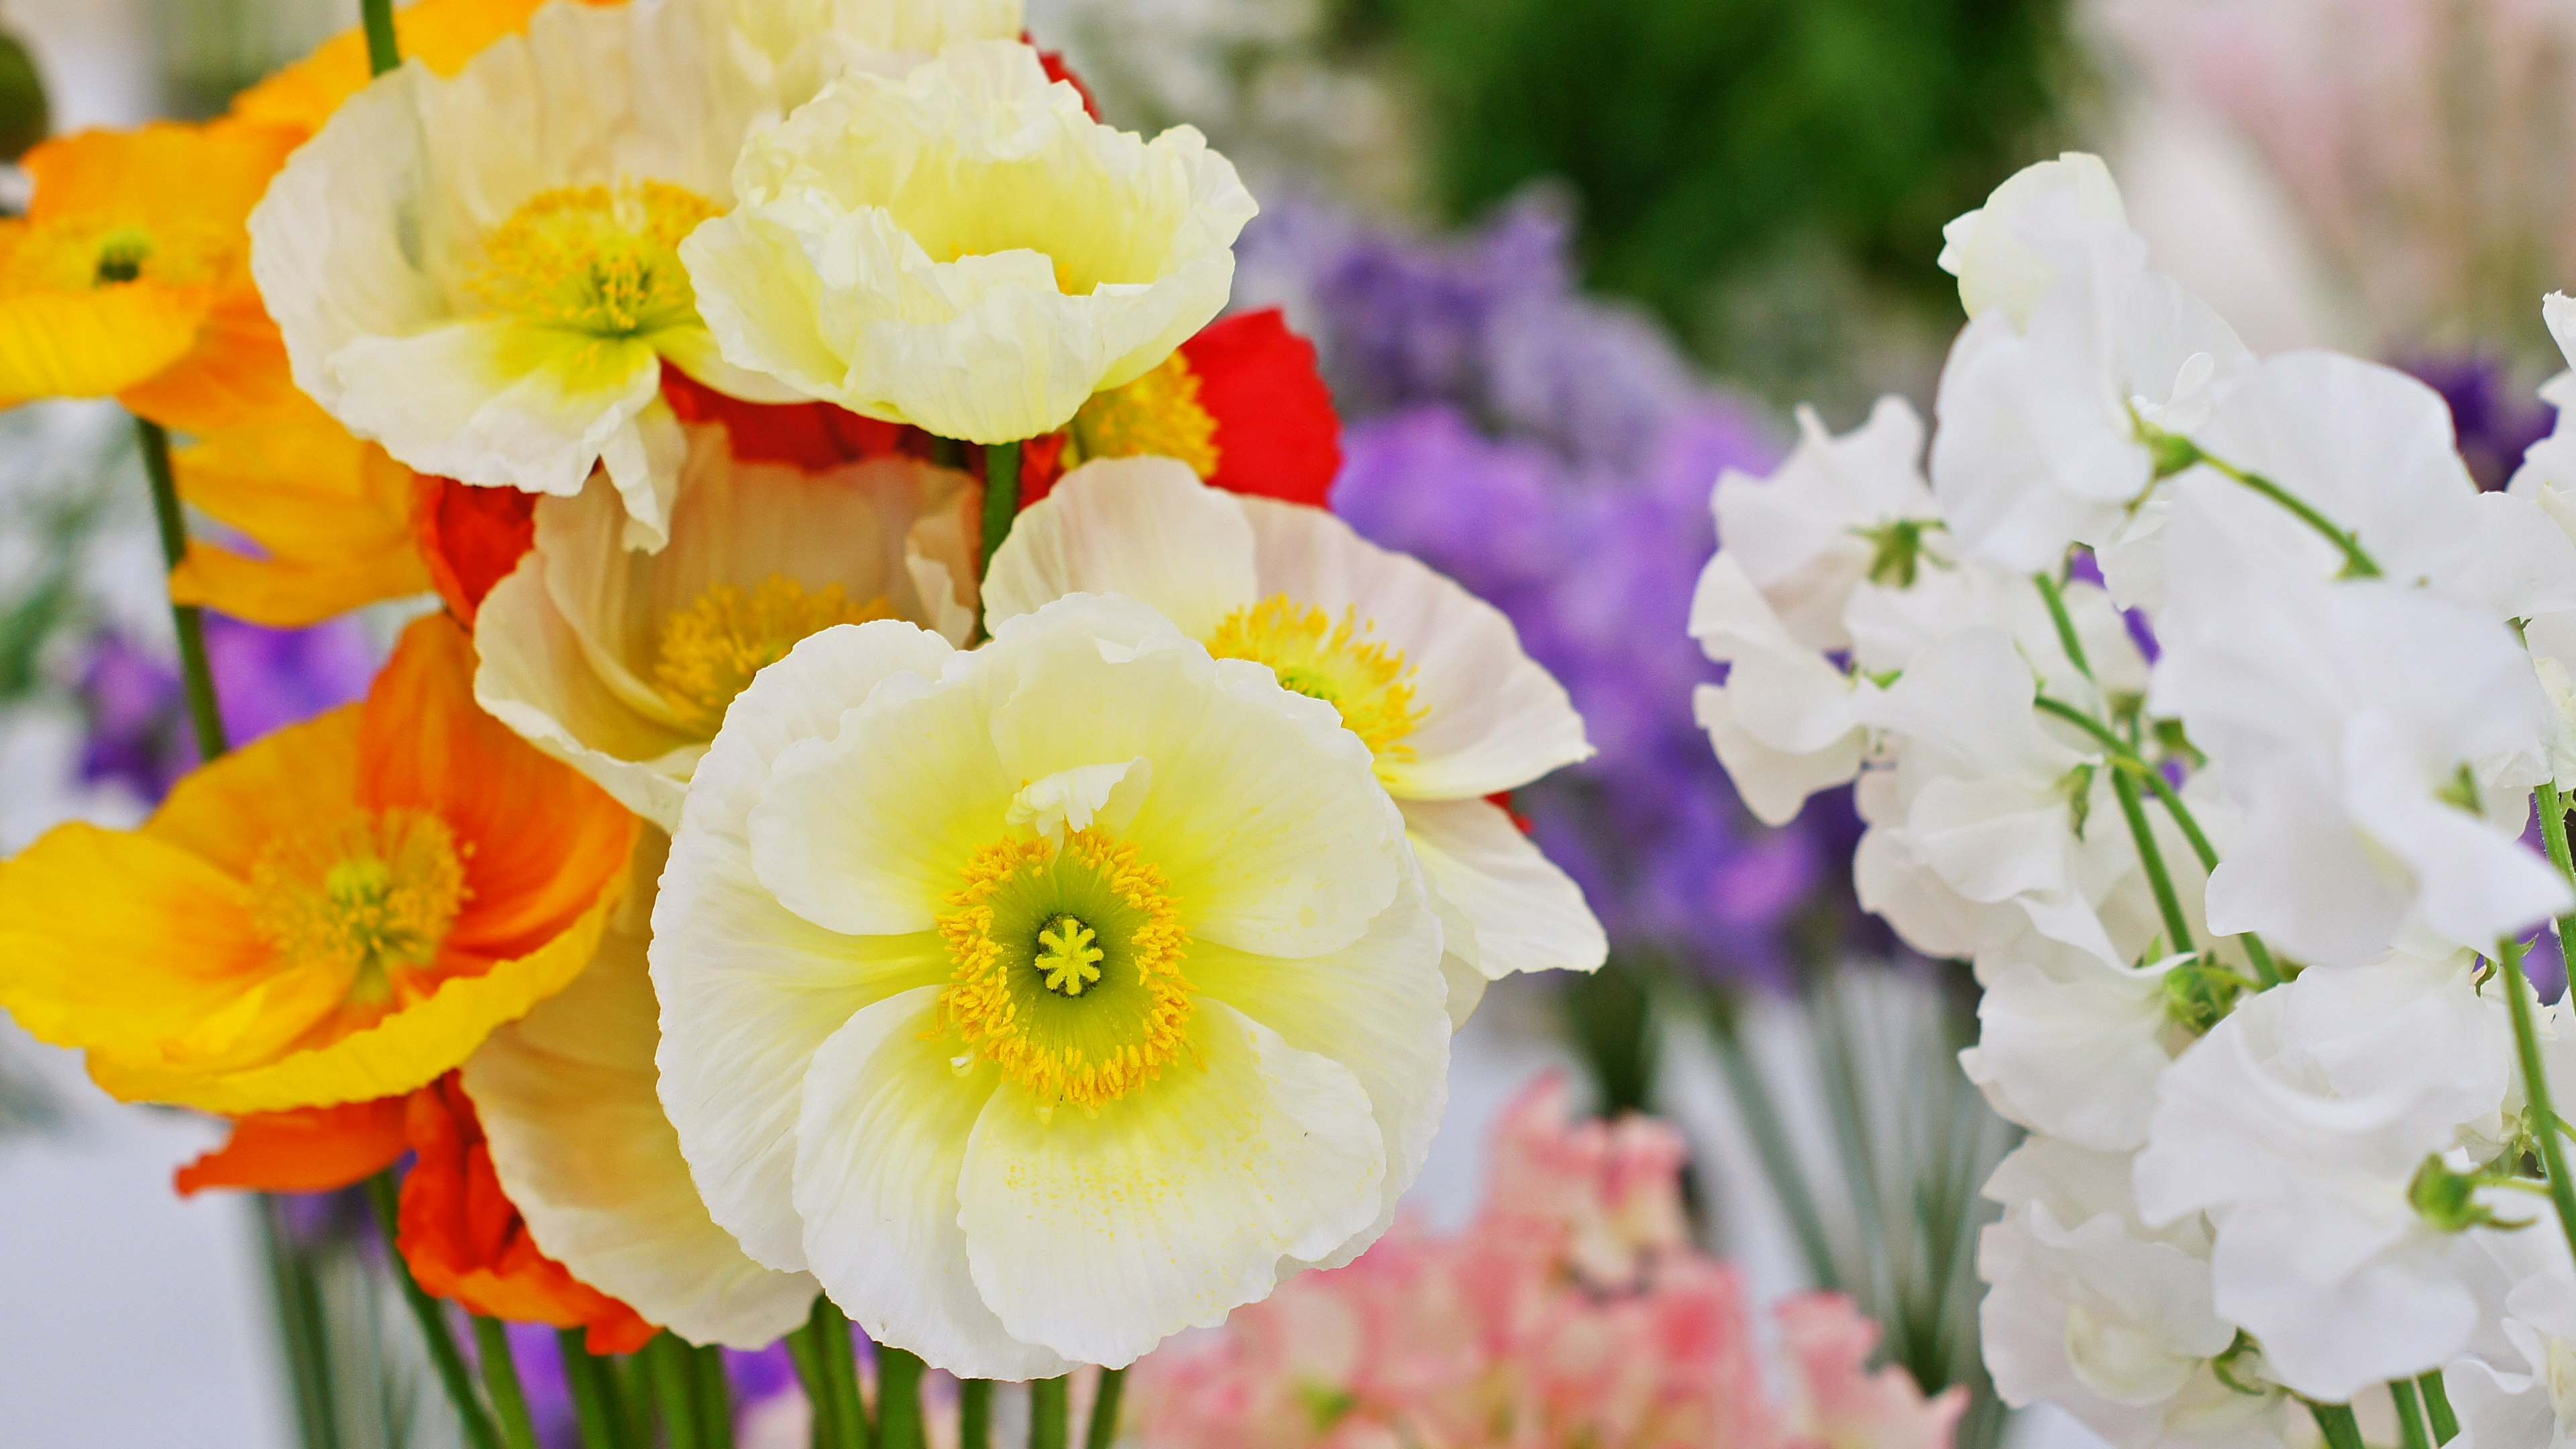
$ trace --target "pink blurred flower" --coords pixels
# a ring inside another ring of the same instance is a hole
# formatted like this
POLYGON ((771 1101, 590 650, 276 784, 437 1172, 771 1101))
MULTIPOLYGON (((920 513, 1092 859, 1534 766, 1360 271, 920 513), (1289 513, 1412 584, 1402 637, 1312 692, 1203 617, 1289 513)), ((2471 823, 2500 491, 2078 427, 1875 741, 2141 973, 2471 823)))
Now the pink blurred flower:
POLYGON ((1783 1304, 1779 1318, 1801 1404, 1779 1407, 1767 1395, 1739 1273, 1689 1244, 1678 1191, 1684 1146, 1668 1125, 1643 1119, 1572 1122, 1564 1079, 1552 1073, 1529 1087, 1507 1112, 1498 1136, 1484 1209, 1462 1235, 1436 1238, 1407 1221, 1349 1267, 1295 1277, 1266 1302, 1236 1312, 1225 1326, 1171 1344, 1138 1365, 1131 1425, 1147 1449, 1946 1449, 1965 1398, 1955 1389, 1927 1401, 1901 1369, 1866 1370, 1879 1330, 1839 1295, 1811 1294, 1783 1304))

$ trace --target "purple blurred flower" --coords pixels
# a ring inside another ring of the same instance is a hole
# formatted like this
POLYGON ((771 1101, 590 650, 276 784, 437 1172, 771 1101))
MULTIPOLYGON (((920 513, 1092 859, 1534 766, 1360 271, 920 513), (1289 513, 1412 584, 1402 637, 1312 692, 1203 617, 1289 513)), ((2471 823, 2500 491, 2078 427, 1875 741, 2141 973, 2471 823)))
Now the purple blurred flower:
POLYGON ((1282 302, 1316 341, 1348 423, 1334 508, 1374 541, 1419 555, 1507 613, 1533 655, 1567 685, 1600 755, 1521 794, 1516 801, 1549 854, 1581 882, 1622 953, 1671 955, 1728 978, 1776 979, 1788 961, 1788 926, 1842 880, 1832 861, 1850 842, 1830 803, 1786 831, 1764 829, 1743 810, 1692 715, 1692 690, 1717 674, 1684 632, 1695 580, 1715 545, 1707 494, 1722 468, 1768 469, 1779 451, 1754 413, 1699 383, 1672 344, 1640 315, 1581 296, 1573 287, 1566 218, 1542 199, 1516 203, 1485 231, 1449 246, 1407 241, 1307 207, 1275 206, 1248 230, 1241 248, 1248 303, 1282 302))
POLYGON ((2498 357, 2476 353, 2403 357, 2396 365, 2440 393, 2450 410, 2460 450, 2480 488, 2490 490, 2504 488, 2528 448, 2552 431, 2556 414, 2528 389, 2517 385, 2510 367, 2498 357))
MULTIPOLYGON (((204 634, 226 733, 234 746, 364 695, 380 658, 359 622, 344 619, 301 630, 274 630, 207 613, 204 634)), ((177 668, 111 631, 97 639, 79 685, 92 722, 83 762, 84 780, 122 782, 147 801, 157 801, 198 759, 177 668)))

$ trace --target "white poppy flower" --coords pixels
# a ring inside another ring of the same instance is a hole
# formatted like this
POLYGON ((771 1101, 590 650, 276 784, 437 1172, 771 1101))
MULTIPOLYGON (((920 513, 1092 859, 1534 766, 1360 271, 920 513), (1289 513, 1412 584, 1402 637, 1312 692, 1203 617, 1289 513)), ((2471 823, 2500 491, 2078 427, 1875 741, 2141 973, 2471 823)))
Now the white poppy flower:
POLYGON ((1267 670, 1211 656, 1137 601, 1080 596, 1001 623, 991 644, 962 654, 936 635, 892 620, 823 631, 758 676, 735 704, 694 780, 655 911, 650 969, 662 1007, 661 1093, 709 1210, 759 1262, 811 1273, 869 1334, 960 1375, 1017 1379, 1129 1362, 1173 1331, 1216 1322, 1301 1265, 1348 1261, 1382 1232, 1421 1165, 1444 1100, 1448 1040, 1439 928, 1367 751, 1324 706, 1281 688, 1267 670))
POLYGON ((2008 178, 1987 206, 1950 224, 1942 262, 1959 273, 1970 320, 1952 348, 1939 385, 1930 468, 1933 486, 1961 553, 2020 574, 2056 566, 2070 543, 2116 544, 2155 477, 2155 462, 2138 424, 2189 433, 2205 418, 2214 386, 2251 357, 2224 320, 2170 279, 2145 268, 2145 245, 2127 226, 2109 177, 2094 157, 2073 153, 2008 178))
POLYGON ((2208 909, 2213 928, 2227 935, 2256 930, 2300 960, 2332 966, 2367 962, 2398 946, 2423 952, 2480 948, 2569 907, 2568 886, 2542 858, 2520 846, 2528 788, 2545 778, 2553 712, 2513 631, 2482 610, 2384 580, 2323 583, 2263 552, 2265 536, 2236 484, 2203 475, 2177 480, 2169 532, 2174 601, 2158 620, 2164 652, 2153 674, 2151 712, 2181 719, 2245 812, 2242 832, 2210 881, 2208 909))
POLYGON ((900 80, 853 71, 745 146, 733 176, 743 205, 695 234, 681 250, 726 358, 854 411, 973 442, 1002 444, 1061 428, 1096 391, 1125 384, 1156 366, 1222 309, 1232 283, 1232 241, 1257 209, 1230 165, 1187 126, 1147 140, 1092 121, 1071 85, 1048 82, 1035 51, 1013 42, 959 42, 900 80))
POLYGON ((297 385, 352 431, 421 472, 569 497, 602 465, 626 505, 631 545, 660 547, 685 447, 660 385, 666 363, 723 393, 754 401, 790 401, 796 394, 722 360, 676 252, 690 231, 731 204, 730 166, 745 134, 776 99, 721 45, 722 11, 699 0, 611 7, 549 5, 448 78, 414 62, 367 85, 291 157, 250 219, 253 274, 283 336, 297 385))
POLYGON ((1484 797, 1517 788, 1593 753, 1563 687, 1522 651, 1511 623, 1498 611, 1411 557, 1380 549, 1322 510, 1210 489, 1186 465, 1164 457, 1098 460, 1070 472, 1048 496, 1022 513, 983 581, 988 620, 1005 621, 1073 593, 1118 593, 1150 603, 1217 655, 1267 664, 1288 688, 1330 703, 1374 756, 1377 776, 1398 802, 1444 921, 1462 988, 1524 970, 1596 968, 1606 956, 1606 937, 1575 886, 1484 797))
POLYGON ((929 626, 962 644, 973 618, 953 584, 969 567, 935 547, 953 514, 975 505, 966 476, 907 458, 872 459, 819 474, 735 459, 721 425, 684 428, 687 454, 671 516, 672 541, 657 554, 624 545, 625 515, 617 495, 599 479, 574 499, 543 498, 535 511, 535 546, 482 603, 476 615, 477 702, 546 752, 584 772, 628 807, 667 829, 676 827, 687 782, 734 699, 757 671, 821 628, 893 617, 929 626))
POLYGON ((2140 1221, 2129 1191, 2130 1157, 2087 1150, 2044 1137, 2027 1141, 1999 1165, 1983 1194, 2005 1206, 2004 1218, 1981 1234, 1977 1270, 1990 1289, 1980 1310, 1981 1341, 1998 1396, 2015 1407, 2054 1402, 2119 1448, 2277 1445, 2284 1422, 2284 1397, 2261 1379, 2261 1354, 2239 1351, 2236 1328, 2212 1307, 2207 1230, 2192 1219, 2158 1230, 2140 1221))
POLYGON ((976 40, 1015 40, 1025 32, 1024 0, 702 0, 726 13, 734 43, 756 74, 775 76, 780 106, 793 110, 845 69, 899 77, 935 57, 950 44, 976 40))
MULTIPOLYGON (((2438 1221, 2419 1208, 2413 1191, 2430 1158, 2464 1173, 2497 1150, 2513 1052, 2503 1003, 2477 991, 2466 955, 2443 959, 2397 956, 2349 970, 2315 971, 2244 1002, 2166 1072, 2134 1179, 2146 1221, 2170 1224, 2206 1212, 2215 1229, 2211 1260, 2216 1311, 2255 1336, 2277 1381, 2320 1402, 2343 1402, 2374 1382, 2414 1375, 2443 1365, 2467 1344, 2478 1320, 2466 1223, 2438 1221)), ((2527 1199, 2484 1188, 2475 1200, 2508 1220, 2526 1216, 2527 1199)))
POLYGON ((714 1224, 693 1183, 677 1137, 656 1096, 657 1009, 645 962, 655 883, 667 854, 668 838, 648 829, 639 842, 632 886, 604 934, 595 960, 566 988, 517 1022, 497 1029, 462 1067, 462 1082, 479 1115, 497 1177, 540 1249, 580 1279, 694 1343, 756 1349, 804 1322, 819 1286, 807 1273, 780 1273, 748 1259, 733 1236, 714 1224))

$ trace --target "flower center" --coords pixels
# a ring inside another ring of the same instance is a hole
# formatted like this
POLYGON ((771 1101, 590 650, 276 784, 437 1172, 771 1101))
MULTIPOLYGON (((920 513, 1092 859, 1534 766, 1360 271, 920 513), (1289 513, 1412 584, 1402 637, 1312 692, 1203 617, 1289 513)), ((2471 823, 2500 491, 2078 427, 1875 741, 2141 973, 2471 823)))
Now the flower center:
POLYGON ((376 812, 356 812, 341 820, 272 840, 250 869, 250 915, 255 930, 295 967, 323 967, 348 974, 347 999, 364 1007, 406 998, 406 975, 431 965, 469 892, 463 878, 465 853, 445 821, 427 811, 399 808, 376 812))
POLYGON ((175 286, 208 285, 218 280, 233 260, 232 248, 221 235, 210 229, 178 227, 160 233, 134 224, 95 218, 71 218, 40 224, 23 232, 0 265, 0 292, 92 290, 147 280, 175 286))
POLYGON ((1039 839, 1007 836, 976 851, 937 925, 954 962, 954 974, 940 1001, 942 1029, 954 1029, 970 1049, 960 1067, 978 1057, 999 1064, 1005 1076, 1037 1096, 1043 1112, 1066 1100, 1090 1113, 1153 1079, 1184 1050, 1183 1035, 1193 1008, 1191 988, 1179 971, 1189 942, 1159 870, 1139 860, 1134 847, 1097 828, 1071 833, 1058 850, 1039 839))
POLYGON ((1220 458, 1215 442, 1216 421, 1200 402, 1201 380, 1177 350, 1166 361, 1125 385, 1097 393, 1082 406, 1071 423, 1064 465, 1069 469, 1088 459, 1149 455, 1171 457, 1186 463, 1203 478, 1214 476, 1220 458))
POLYGON ((492 309, 531 322, 604 337, 631 337, 695 320, 694 291, 675 248, 701 222, 717 214, 720 208, 692 191, 664 182, 556 188, 533 197, 484 239, 485 265, 467 282, 469 292, 492 309))
POLYGON ((880 597, 853 604, 838 583, 813 591, 782 575, 773 575, 750 592, 729 584, 713 584, 686 608, 666 618, 661 626, 653 675, 662 694, 689 728, 711 737, 721 725, 728 707, 761 669, 783 657, 801 640, 828 627, 895 617, 886 599, 880 597))
POLYGON ((1222 621, 1206 646, 1215 657, 1254 660, 1270 667, 1283 687, 1333 705, 1346 726, 1381 757, 1402 759, 1411 753, 1401 741, 1421 724, 1427 711, 1413 700, 1412 670, 1399 650, 1372 637, 1373 627, 1358 620, 1354 607, 1336 622, 1321 608, 1278 595, 1235 610, 1222 621))

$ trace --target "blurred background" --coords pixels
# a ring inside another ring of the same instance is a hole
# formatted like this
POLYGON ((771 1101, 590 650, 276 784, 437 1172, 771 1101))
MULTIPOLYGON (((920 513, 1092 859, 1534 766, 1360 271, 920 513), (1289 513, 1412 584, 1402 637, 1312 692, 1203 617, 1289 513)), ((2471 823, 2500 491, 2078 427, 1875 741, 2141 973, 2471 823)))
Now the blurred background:
MULTIPOLYGON (((2551 420, 2533 390, 2558 364, 2534 302, 2576 275, 2576 0, 1029 0, 1032 33, 1067 54, 1119 125, 1196 124, 1240 166, 1266 208, 1241 245, 1238 306, 1281 305, 1320 348, 1349 431, 1334 507, 1370 537, 1422 555, 1504 609, 1584 710, 1601 756, 1515 799, 1549 852, 1579 876, 1614 935, 1613 965, 1584 981, 1515 980, 1493 993, 1460 1042, 1452 1112, 1416 1205, 1436 1224, 1468 1212, 1498 1106, 1544 1063, 1573 1066, 1595 1106, 1668 1115, 1694 1142, 1698 1226, 1767 1299, 1808 1284, 1844 1288, 1888 1328, 1883 1353, 1931 1388, 1970 1387, 1960 1449, 2089 1443, 2061 1418, 2005 1415, 1987 1394, 1975 1342, 1977 1186, 2011 1142, 1952 1060, 1974 1033, 1975 986, 1961 966, 1907 958, 1849 899, 1850 806, 1826 796, 1783 831, 1752 822, 1691 722, 1690 689, 1713 672, 1682 633, 1692 582, 1714 546, 1706 496, 1722 468, 1768 469, 1801 402, 1846 429, 1886 390, 1927 404, 1959 307, 1934 259, 1940 227, 2022 163, 2075 146, 2107 154, 2159 265, 2220 308, 2258 351, 2331 344, 2403 365, 2444 392, 2481 481, 2494 487, 2551 420)), ((216 1135, 187 1114, 111 1106, 63 1055, 0 1023, 0 1439, 17 1446, 282 1446, 294 1438, 270 1331, 271 1280, 244 1200, 172 1197, 167 1174, 216 1135)), ((0 414, 0 854, 63 818, 136 821, 190 758, 144 487, 120 414, 49 404, 0 414)), ((0 0, 0 151, 45 132, 217 111, 236 89, 355 21, 356 0, 0 0)), ((313 1251, 294 1290, 325 1305, 353 1380, 375 1385, 348 1443, 437 1443, 415 1410, 423 1381, 344 1204, 292 1203, 286 1228, 313 1251)), ((398 610, 289 634, 210 620, 217 673, 236 740, 358 695, 398 622, 398 610)))

